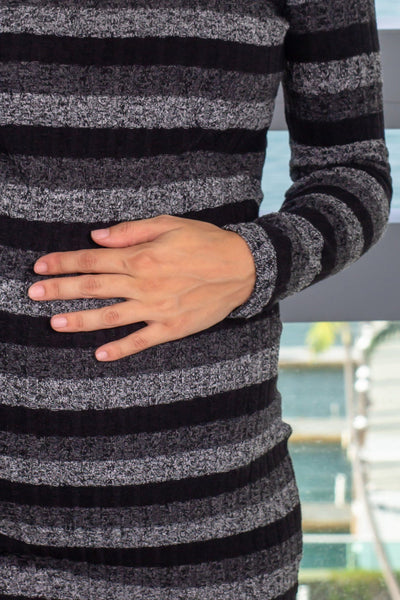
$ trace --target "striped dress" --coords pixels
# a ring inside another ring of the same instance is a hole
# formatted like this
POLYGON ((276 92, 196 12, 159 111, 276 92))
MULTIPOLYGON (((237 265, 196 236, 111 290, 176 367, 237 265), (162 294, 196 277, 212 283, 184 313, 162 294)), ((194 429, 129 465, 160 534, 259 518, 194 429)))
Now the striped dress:
POLYGON ((293 430, 283 419, 277 381, 281 329, 279 301, 349 266, 381 238, 386 228, 393 189, 384 134, 381 62, 374 0, 35 0, 1 0, 0 13, 0 600, 295 600, 303 547, 299 495, 287 442, 293 430), (93 354, 98 346, 144 327, 145 322, 87 332, 61 333, 49 326, 51 314, 106 306, 123 299, 84 298, 35 302, 26 293, 31 284, 47 278, 33 273, 33 263, 45 253, 97 247, 88 232, 120 221, 146 219, 162 213, 206 221, 241 235, 253 252, 257 278, 250 297, 220 322, 198 333, 158 345, 116 361, 99 362, 93 354), (259 216, 262 170, 266 156, 267 134, 280 81, 283 87, 291 153, 291 184, 278 211, 259 216))

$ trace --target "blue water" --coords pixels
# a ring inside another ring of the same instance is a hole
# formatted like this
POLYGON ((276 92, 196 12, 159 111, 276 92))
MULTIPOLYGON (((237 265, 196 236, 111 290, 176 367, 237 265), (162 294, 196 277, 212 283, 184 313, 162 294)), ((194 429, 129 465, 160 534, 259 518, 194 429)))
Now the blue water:
POLYGON ((307 368, 303 366, 301 368, 287 367, 280 367, 278 381, 278 388, 282 396, 283 411, 285 418, 302 417, 312 416, 314 418, 328 417, 333 416, 344 417, 346 413, 343 371, 342 367, 331 367, 307 368))
POLYGON ((343 473, 346 478, 345 499, 346 503, 350 503, 352 491, 351 485, 352 481, 351 465, 346 455, 346 450, 342 448, 339 443, 332 443, 330 444, 321 442, 307 443, 293 443, 289 441, 289 445, 290 453, 296 475, 300 498, 301 502, 318 502, 333 503, 335 499, 335 479, 337 473, 343 473))

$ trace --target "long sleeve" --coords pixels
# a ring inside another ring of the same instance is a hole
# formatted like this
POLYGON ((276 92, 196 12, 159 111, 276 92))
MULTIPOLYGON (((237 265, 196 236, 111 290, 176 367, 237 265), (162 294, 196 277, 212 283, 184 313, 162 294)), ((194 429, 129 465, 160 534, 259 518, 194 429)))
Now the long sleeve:
POLYGON ((374 0, 330 0, 326 2, 288 0, 285 9, 289 27, 285 37, 282 83, 291 154, 289 166, 292 184, 286 192, 283 203, 278 212, 271 212, 252 221, 225 225, 224 229, 235 231, 245 239, 253 255, 256 268, 256 282, 250 297, 227 316, 250 318, 274 303, 342 270, 358 259, 383 236, 387 226, 393 190, 388 151, 385 141, 382 90, 382 69, 374 0))

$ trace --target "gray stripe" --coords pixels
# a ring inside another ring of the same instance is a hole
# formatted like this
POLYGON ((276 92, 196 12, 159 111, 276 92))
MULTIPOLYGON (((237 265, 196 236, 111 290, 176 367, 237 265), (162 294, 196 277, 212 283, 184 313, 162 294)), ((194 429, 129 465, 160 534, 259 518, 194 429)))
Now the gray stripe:
POLYGON ((12 218, 26 218, 30 220, 68 222, 84 222, 89 219, 93 221, 117 220, 122 221, 150 218, 160 213, 161 206, 164 213, 177 215, 191 211, 197 211, 243 201, 243 198, 250 198, 260 205, 263 195, 259 179, 244 172, 235 176, 219 177, 202 177, 160 185, 149 185, 140 188, 90 189, 49 189, 45 187, 29 186, 28 191, 22 180, 20 184, 0 182, 0 190, 2 201, 0 212, 12 218))
MULTIPOLYGON (((196 0, 196 7, 203 8, 220 13, 226 12, 241 15, 268 16, 272 16, 276 13, 273 3, 265 3, 265 0, 242 0, 238 3, 233 4, 231 0, 196 0)), ((164 8, 171 9, 171 0, 83 0, 68 0, 68 5, 69 9, 78 10, 82 9, 82 5, 87 8, 106 9, 124 8, 131 7, 136 9, 141 8, 147 9, 152 8, 160 9, 164 8)), ((17 7, 34 6, 43 7, 43 0, 12 0, 13 6, 17 7)), ((174 8, 181 8, 193 9, 193 0, 174 0, 174 8)), ((51 0, 51 8, 65 8, 65 0, 51 0)))
POLYGON ((193 9, 131 8, 120 7, 100 10, 86 7, 55 7, 53 2, 42 2, 39 6, 8 6, 2 8, 2 22, 0 31, 27 32, 37 35, 63 35, 79 37, 108 37, 115 36, 117 26, 118 37, 160 37, 175 36, 225 40, 251 44, 274 46, 281 44, 288 27, 287 21, 277 15, 261 19, 235 13, 220 13, 210 10, 193 9))
MULTIPOLYGON (((18 375, 0 374, 0 401, 6 405, 55 410, 73 410, 94 409, 103 410, 120 407, 141 406, 150 406, 154 404, 167 404, 200 396, 210 396, 217 393, 236 389, 268 380, 277 374, 279 345, 276 341, 273 345, 258 352, 251 352, 237 359, 220 361, 216 359, 214 364, 184 369, 179 368, 169 371, 161 371, 148 374, 135 373, 124 377, 96 377, 92 379, 74 379, 74 377, 82 377, 84 370, 78 360, 81 354, 73 351, 66 353, 65 363, 61 362, 63 353, 59 352, 53 360, 55 365, 64 364, 62 375, 73 379, 53 379, 46 375, 46 364, 41 367, 44 377, 40 378, 18 375), (75 356, 67 362, 67 354, 75 356)), ((48 364, 50 368, 52 362, 51 355, 55 353, 50 350, 48 364)), ((29 350, 23 349, 25 356, 29 354, 29 350)), ((30 367, 25 366, 25 371, 31 371, 30 367)), ((32 349, 31 356, 38 350, 32 349)), ((1 348, 4 356, 4 344, 1 348)), ((186 356, 183 350, 182 357, 186 356)))
POLYGON ((97 529, 85 527, 72 529, 70 525, 65 531, 58 527, 52 528, 42 524, 36 527, 7 520, 3 521, 1 528, 3 534, 28 543, 45 545, 62 546, 125 548, 143 547, 195 542, 209 539, 211 531, 213 538, 217 538, 237 534, 260 527, 284 517, 298 504, 297 487, 293 480, 287 486, 276 492, 259 504, 254 503, 244 507, 227 507, 224 513, 199 520, 192 518, 187 522, 166 527, 160 526, 155 527, 153 523, 142 526, 125 529, 120 525, 114 528, 109 528, 104 525, 97 529))
POLYGON ((232 491, 203 498, 149 505, 127 507, 121 506, 113 508, 107 507, 82 508, 78 507, 69 508, 65 507, 46 507, 0 502, 0 518, 35 527, 45 526, 52 528, 69 528, 72 522, 75 527, 83 529, 87 528, 94 529, 105 527, 112 528, 121 527, 127 529, 141 526, 145 523, 151 523, 155 528, 159 526, 166 527, 173 524, 183 524, 194 520, 199 521, 208 517, 223 514, 229 506, 250 506, 254 504, 259 504, 271 496, 278 490, 290 483, 294 478, 293 468, 290 457, 286 456, 281 463, 263 478, 232 491))
POLYGON ((311 2, 302 2, 300 6, 296 8, 299 3, 292 0, 288 4, 289 11, 288 16, 289 21, 295 23, 295 29, 296 33, 323 31, 327 31, 347 27, 353 24, 367 23, 371 17, 371 0, 353 0, 345 2, 342 0, 331 0, 327 3, 311 2))
MULTIPOLYGON (((301 6, 310 4, 314 3, 318 3, 321 1, 319 0, 286 0, 286 4, 288 7, 295 6, 301 6)), ((22 0, 18 0, 20 1, 22 0)))
POLYGON ((301 174, 301 167, 305 167, 305 169, 316 168, 322 166, 333 166, 339 162, 347 161, 356 160, 361 167, 364 162, 367 166, 372 160, 376 165, 383 164, 383 157, 388 157, 386 145, 383 139, 357 141, 347 144, 326 147, 322 146, 310 146, 303 144, 299 144, 293 140, 291 142, 292 153, 291 162, 291 168, 295 179, 298 179, 301 174))
POLYGON ((198 600, 200 592, 202 600, 230 600, 248 597, 249 592, 265 600, 271 600, 283 593, 297 583, 301 548, 301 534, 297 533, 279 546, 279 554, 275 546, 268 550, 237 558, 176 567, 132 568, 110 567, 50 559, 36 559, 29 557, 5 557, 0 566, 0 576, 5 583, 4 588, 5 593, 14 594, 39 595, 44 598, 54 599, 54 594, 57 593, 57 600, 90 600, 94 598, 98 600, 124 600, 128 598, 135 600, 166 600, 166 593, 171 598, 185 600, 198 600), (234 581, 224 581, 228 573, 233 573, 234 581), (247 577, 250 571, 259 571, 252 577, 247 577), (171 582, 179 582, 178 587, 171 587, 171 582), (286 565, 276 569, 276 562, 286 565), (223 582, 211 584, 209 580, 215 580, 223 582))
POLYGON ((131 460, 162 455, 171 455, 179 452, 200 450, 238 442, 254 437, 270 426, 273 421, 281 416, 281 400, 278 396, 267 408, 252 414, 189 427, 181 426, 175 429, 150 433, 144 432, 138 434, 105 436, 97 435, 80 437, 72 436, 40 436, 25 434, 15 434, 0 430, 0 453, 18 458, 57 461, 76 461, 83 458, 87 461, 120 460, 131 460))
POLYGON ((17 459, 6 455, 0 456, 0 477, 13 481, 38 485, 49 485, 54 486, 65 485, 88 486, 127 485, 139 485, 144 483, 165 481, 222 472, 245 465, 265 453, 291 434, 292 430, 290 426, 278 418, 273 421, 263 433, 253 438, 234 444, 227 444, 218 447, 177 453, 173 455, 145 457, 141 459, 90 461, 85 460, 69 461, 49 461, 33 459, 17 459))
POLYGON ((125 302, 124 298, 114 299, 87 298, 66 300, 36 301, 29 298, 27 294, 28 287, 35 281, 43 280, 43 277, 32 276, 30 281, 18 281, 6 279, 0 277, 0 286, 1 310, 16 314, 22 314, 32 316, 51 316, 57 313, 71 312, 83 310, 96 309, 118 303, 125 302))
POLYGON ((35 125, 59 127, 116 128, 157 128, 200 127, 221 130, 238 127, 256 130, 268 127, 271 121, 274 108, 274 98, 258 103, 250 102, 239 103, 225 100, 216 100, 210 101, 200 96, 189 98, 164 96, 145 98, 138 96, 71 96, 34 94, 4 93, 0 95, 1 110, 0 124, 35 125))
POLYGON ((212 100, 220 99, 235 102, 261 102, 268 98, 275 97, 283 73, 261 74, 246 73, 213 68, 177 65, 115 65, 103 66, 67 64, 49 64, 37 62, 10 62, 0 63, 0 90, 27 93, 58 94, 68 96, 84 95, 157 96, 179 96, 183 97, 198 96, 212 100))
POLYGON ((345 90, 352 92, 361 87, 367 87, 373 84, 377 85, 381 80, 381 59, 379 51, 338 60, 321 61, 306 63, 294 63, 288 62, 283 81, 287 78, 290 82, 291 91, 308 96, 318 96, 320 100, 321 94, 337 94, 345 90))
MULTIPOLYGON (((265 155, 261 152, 232 155, 228 153, 208 152, 198 150, 177 155, 173 154, 136 159, 132 158, 113 159, 115 158, 92 159, 56 158, 43 156, 13 155, 0 155, 0 183, 9 181, 21 185, 26 184, 25 193, 29 199, 29 187, 36 186, 56 190, 79 189, 111 190, 125 188, 140 191, 141 187, 145 189, 170 183, 214 176, 220 178, 240 174, 261 178, 265 155)), ((21 204, 27 201, 21 198, 21 204)))

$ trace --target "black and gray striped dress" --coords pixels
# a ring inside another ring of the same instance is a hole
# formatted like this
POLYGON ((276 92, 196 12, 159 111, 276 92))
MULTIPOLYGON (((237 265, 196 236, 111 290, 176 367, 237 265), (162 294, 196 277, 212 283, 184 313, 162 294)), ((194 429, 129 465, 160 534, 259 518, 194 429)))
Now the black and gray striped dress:
POLYGON ((282 419, 277 377, 281 324, 278 301, 349 266, 381 238, 387 225, 392 189, 382 110, 382 77, 374 0, 33 0, 1 0, 0 11, 0 346, 0 600, 292 600, 296 596, 302 541, 300 500, 287 443, 293 429, 282 419), (159 345, 117 361, 100 363, 93 354, 97 346, 142 328, 144 323, 89 332, 61 333, 51 328, 48 317, 57 313, 109 305, 113 301, 93 298, 36 302, 27 297, 27 288, 45 277, 34 274, 32 264, 45 253, 96 247, 89 230, 128 220, 145 219, 159 214, 171 214, 210 222, 243 235, 253 254, 258 278, 250 298, 219 323, 194 335, 159 345), (262 169, 266 155, 266 137, 280 80, 283 85, 291 149, 291 183, 279 211, 259 217, 262 169))

